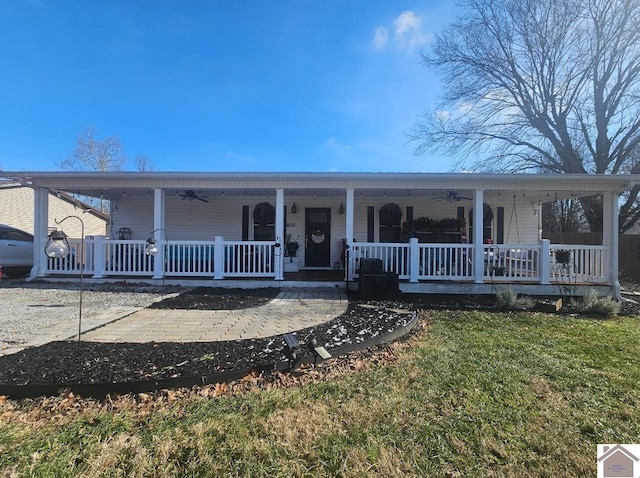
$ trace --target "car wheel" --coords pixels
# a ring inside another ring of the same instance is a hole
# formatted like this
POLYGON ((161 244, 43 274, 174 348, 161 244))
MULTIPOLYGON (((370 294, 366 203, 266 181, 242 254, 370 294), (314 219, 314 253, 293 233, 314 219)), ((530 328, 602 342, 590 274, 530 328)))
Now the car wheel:
POLYGON ((29 275, 31 268, 29 267, 6 267, 2 269, 4 275, 6 275, 11 278, 23 278, 29 275))

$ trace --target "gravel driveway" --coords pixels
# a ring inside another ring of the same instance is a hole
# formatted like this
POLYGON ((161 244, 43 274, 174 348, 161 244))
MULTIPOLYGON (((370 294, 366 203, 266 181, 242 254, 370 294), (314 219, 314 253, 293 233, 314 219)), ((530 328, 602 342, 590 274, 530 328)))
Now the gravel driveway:
MULTIPOLYGON (((27 283, 22 280, 3 279, 0 283, 0 354, 5 350, 30 344, 48 330, 76 330, 78 322, 79 290, 77 283, 57 283, 37 282, 27 283)), ((83 320, 113 307, 147 307, 152 303, 161 299, 162 296, 180 289, 163 289, 143 284, 85 284, 83 294, 83 320)))

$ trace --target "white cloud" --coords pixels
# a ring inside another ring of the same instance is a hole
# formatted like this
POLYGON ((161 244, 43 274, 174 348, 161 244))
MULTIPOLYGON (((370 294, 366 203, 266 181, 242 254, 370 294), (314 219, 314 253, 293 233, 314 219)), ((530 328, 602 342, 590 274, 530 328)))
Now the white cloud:
POLYGON ((451 117, 451 112, 447 110, 438 110, 434 112, 434 114, 435 118, 442 121, 448 121, 451 117))
POLYGON ((397 45, 403 49, 409 51, 420 45, 427 43, 428 38, 421 30, 422 18, 411 11, 404 11, 394 21, 395 30, 394 31, 394 39, 397 45))
POLYGON ((343 152, 348 150, 351 148, 349 145, 340 143, 334 138, 330 138, 324 143, 327 148, 333 149, 339 152, 343 152))
POLYGON ((340 143, 334 138, 330 138, 324 142, 324 147, 330 150, 339 157, 343 157, 342 155, 346 154, 347 152, 351 150, 351 146, 347 144, 340 143))
POLYGON ((389 32, 387 28, 379 27, 375 29, 373 42, 374 46, 378 50, 382 50, 386 45, 388 41, 389 32))

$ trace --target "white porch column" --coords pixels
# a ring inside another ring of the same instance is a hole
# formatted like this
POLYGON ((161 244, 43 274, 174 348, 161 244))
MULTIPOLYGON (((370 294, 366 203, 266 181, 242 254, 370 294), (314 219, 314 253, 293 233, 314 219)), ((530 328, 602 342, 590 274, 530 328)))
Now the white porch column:
POLYGON ((482 283, 484 274, 484 259, 483 236, 483 231, 484 227, 483 220, 483 204, 484 206, 483 194, 484 190, 478 189, 474 191, 473 228, 474 258, 473 265, 474 279, 475 283, 482 283))
POLYGON ((164 275, 165 261, 166 253, 165 253, 167 233, 165 227, 165 197, 162 188, 154 188, 153 228, 153 231, 160 229, 159 234, 154 235, 158 244, 160 245, 159 249, 160 253, 154 258, 154 270, 153 279, 161 279, 164 275))
POLYGON ((275 228, 276 246, 274 250, 274 264, 275 280, 283 280, 283 253, 284 249, 283 246, 285 226, 284 223, 284 189, 281 188, 276 190, 276 209, 275 228))
MULTIPOLYGON (((345 234, 349 253, 351 251, 354 237, 354 189, 349 187, 346 191, 346 197, 345 234)), ((348 263, 349 259, 349 254, 345 254, 345 274, 349 274, 344 278, 348 281, 353 280, 353 267, 348 263)))
POLYGON ((619 196, 617 192, 611 192, 603 194, 603 244, 606 248, 609 256, 609 265, 611 273, 609 279, 609 283, 613 286, 615 295, 619 295, 620 286, 618 277, 619 273, 619 206, 618 204, 619 196))
POLYGON ((34 191, 34 248, 33 267, 27 281, 33 280, 40 276, 45 275, 46 268, 48 259, 45 255, 44 250, 48 236, 48 216, 49 190, 42 188, 36 188, 34 191))

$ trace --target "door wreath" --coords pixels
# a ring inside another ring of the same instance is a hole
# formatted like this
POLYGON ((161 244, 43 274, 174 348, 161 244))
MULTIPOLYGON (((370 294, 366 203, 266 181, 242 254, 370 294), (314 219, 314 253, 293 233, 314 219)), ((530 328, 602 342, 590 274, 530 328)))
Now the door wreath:
POLYGON ((320 229, 313 231, 311 235, 311 239, 314 244, 320 244, 324 241, 326 236, 325 235, 320 229))

